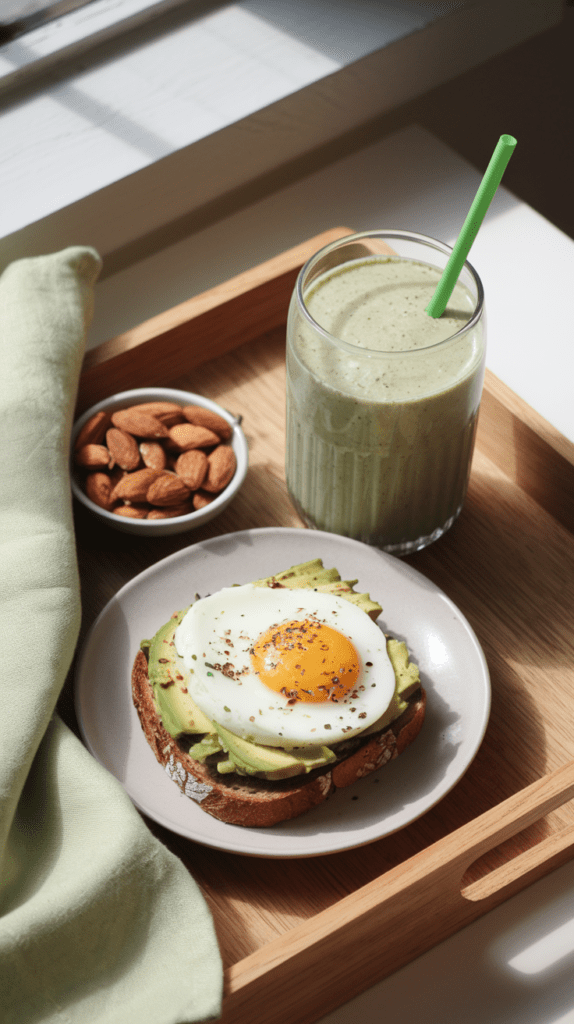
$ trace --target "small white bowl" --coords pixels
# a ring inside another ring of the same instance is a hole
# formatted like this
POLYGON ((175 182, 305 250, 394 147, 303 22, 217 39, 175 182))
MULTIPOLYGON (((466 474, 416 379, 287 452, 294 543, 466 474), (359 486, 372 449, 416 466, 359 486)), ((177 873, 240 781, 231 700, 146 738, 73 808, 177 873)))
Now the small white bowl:
POLYGON ((115 394, 91 407, 75 422, 72 432, 70 459, 71 488, 74 496, 91 512, 116 530, 148 537, 180 533, 199 527, 212 519, 223 511, 235 497, 243 483, 248 469, 248 445, 239 419, 216 403, 201 395, 179 390, 157 387, 136 389, 115 394), (182 405, 199 405, 211 410, 226 419, 233 428, 230 444, 236 456, 237 466, 234 476, 225 489, 208 505, 201 509, 183 516, 160 520, 136 519, 124 518, 102 508, 90 500, 80 485, 80 477, 73 457, 75 440, 84 423, 93 415, 103 409, 110 412, 151 401, 172 401, 182 405))

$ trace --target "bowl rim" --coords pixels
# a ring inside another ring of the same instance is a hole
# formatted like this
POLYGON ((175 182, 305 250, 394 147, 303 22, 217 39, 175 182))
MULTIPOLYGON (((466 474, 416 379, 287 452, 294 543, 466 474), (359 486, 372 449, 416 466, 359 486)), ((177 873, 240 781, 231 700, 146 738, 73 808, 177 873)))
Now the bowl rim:
POLYGON ((89 407, 74 421, 71 432, 69 457, 71 489, 75 497, 91 512, 99 516, 115 528, 119 528, 118 517, 94 503, 81 488, 78 482, 78 473, 74 461, 74 448, 75 440, 84 423, 92 416, 102 410, 114 410, 149 401, 172 401, 200 405, 222 416, 229 422, 233 429, 230 442, 236 456, 237 464, 235 474, 224 490, 204 508, 179 516, 160 520, 130 519, 130 529, 151 533, 165 529, 167 523, 176 525, 187 522, 199 525, 212 518, 226 506, 244 482, 248 467, 248 445, 241 423, 241 416, 235 415, 213 400, 194 392, 158 386, 150 386, 115 393, 89 407))

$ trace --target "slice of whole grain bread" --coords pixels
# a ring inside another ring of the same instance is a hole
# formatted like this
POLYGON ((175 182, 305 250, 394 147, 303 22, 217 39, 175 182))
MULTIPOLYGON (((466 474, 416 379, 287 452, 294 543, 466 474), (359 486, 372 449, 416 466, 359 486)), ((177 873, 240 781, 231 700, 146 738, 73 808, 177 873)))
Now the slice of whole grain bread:
POLYGON ((383 766, 386 762, 397 757, 418 735, 425 717, 426 695, 422 686, 409 697, 407 709, 381 732, 358 737, 338 749, 342 751, 339 761, 305 774, 272 782, 261 778, 218 773, 216 764, 202 763, 190 757, 183 743, 173 738, 163 727, 149 680, 147 658, 141 649, 136 656, 131 675, 132 696, 144 734, 157 759, 185 795, 214 817, 227 823, 251 827, 268 827, 299 816, 325 800, 334 789, 348 786, 383 766))

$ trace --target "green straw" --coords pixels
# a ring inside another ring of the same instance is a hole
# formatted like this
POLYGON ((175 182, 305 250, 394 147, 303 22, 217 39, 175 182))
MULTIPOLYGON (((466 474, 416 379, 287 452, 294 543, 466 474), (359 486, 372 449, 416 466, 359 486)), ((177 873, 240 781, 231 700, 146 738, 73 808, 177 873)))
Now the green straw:
POLYGON ((499 185, 505 169, 518 141, 510 135, 501 135, 462 228, 433 296, 425 310, 431 317, 438 318, 443 314, 463 266, 490 204, 499 185))

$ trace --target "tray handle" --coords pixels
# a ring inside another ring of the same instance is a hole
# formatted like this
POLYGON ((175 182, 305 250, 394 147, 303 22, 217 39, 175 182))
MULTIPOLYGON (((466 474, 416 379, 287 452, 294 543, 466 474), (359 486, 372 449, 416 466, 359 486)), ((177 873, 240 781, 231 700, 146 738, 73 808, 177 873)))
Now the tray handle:
MULTIPOLYGON (((476 844, 470 845, 467 852, 468 862, 463 875, 483 853, 491 851, 506 839, 516 835, 574 797, 574 760, 540 779, 471 823, 482 833, 476 844)), ((497 903, 523 888, 574 855, 574 824, 559 828, 544 839, 493 870, 480 879, 461 888, 461 896, 472 903, 494 898, 497 903)))
POLYGON ((574 824, 561 829, 477 881, 465 886, 464 875, 475 861, 574 797, 574 760, 547 775, 312 918, 273 941, 227 970, 222 1024, 249 1019, 255 1024, 308 1024, 414 959, 573 856, 574 852, 574 824))

